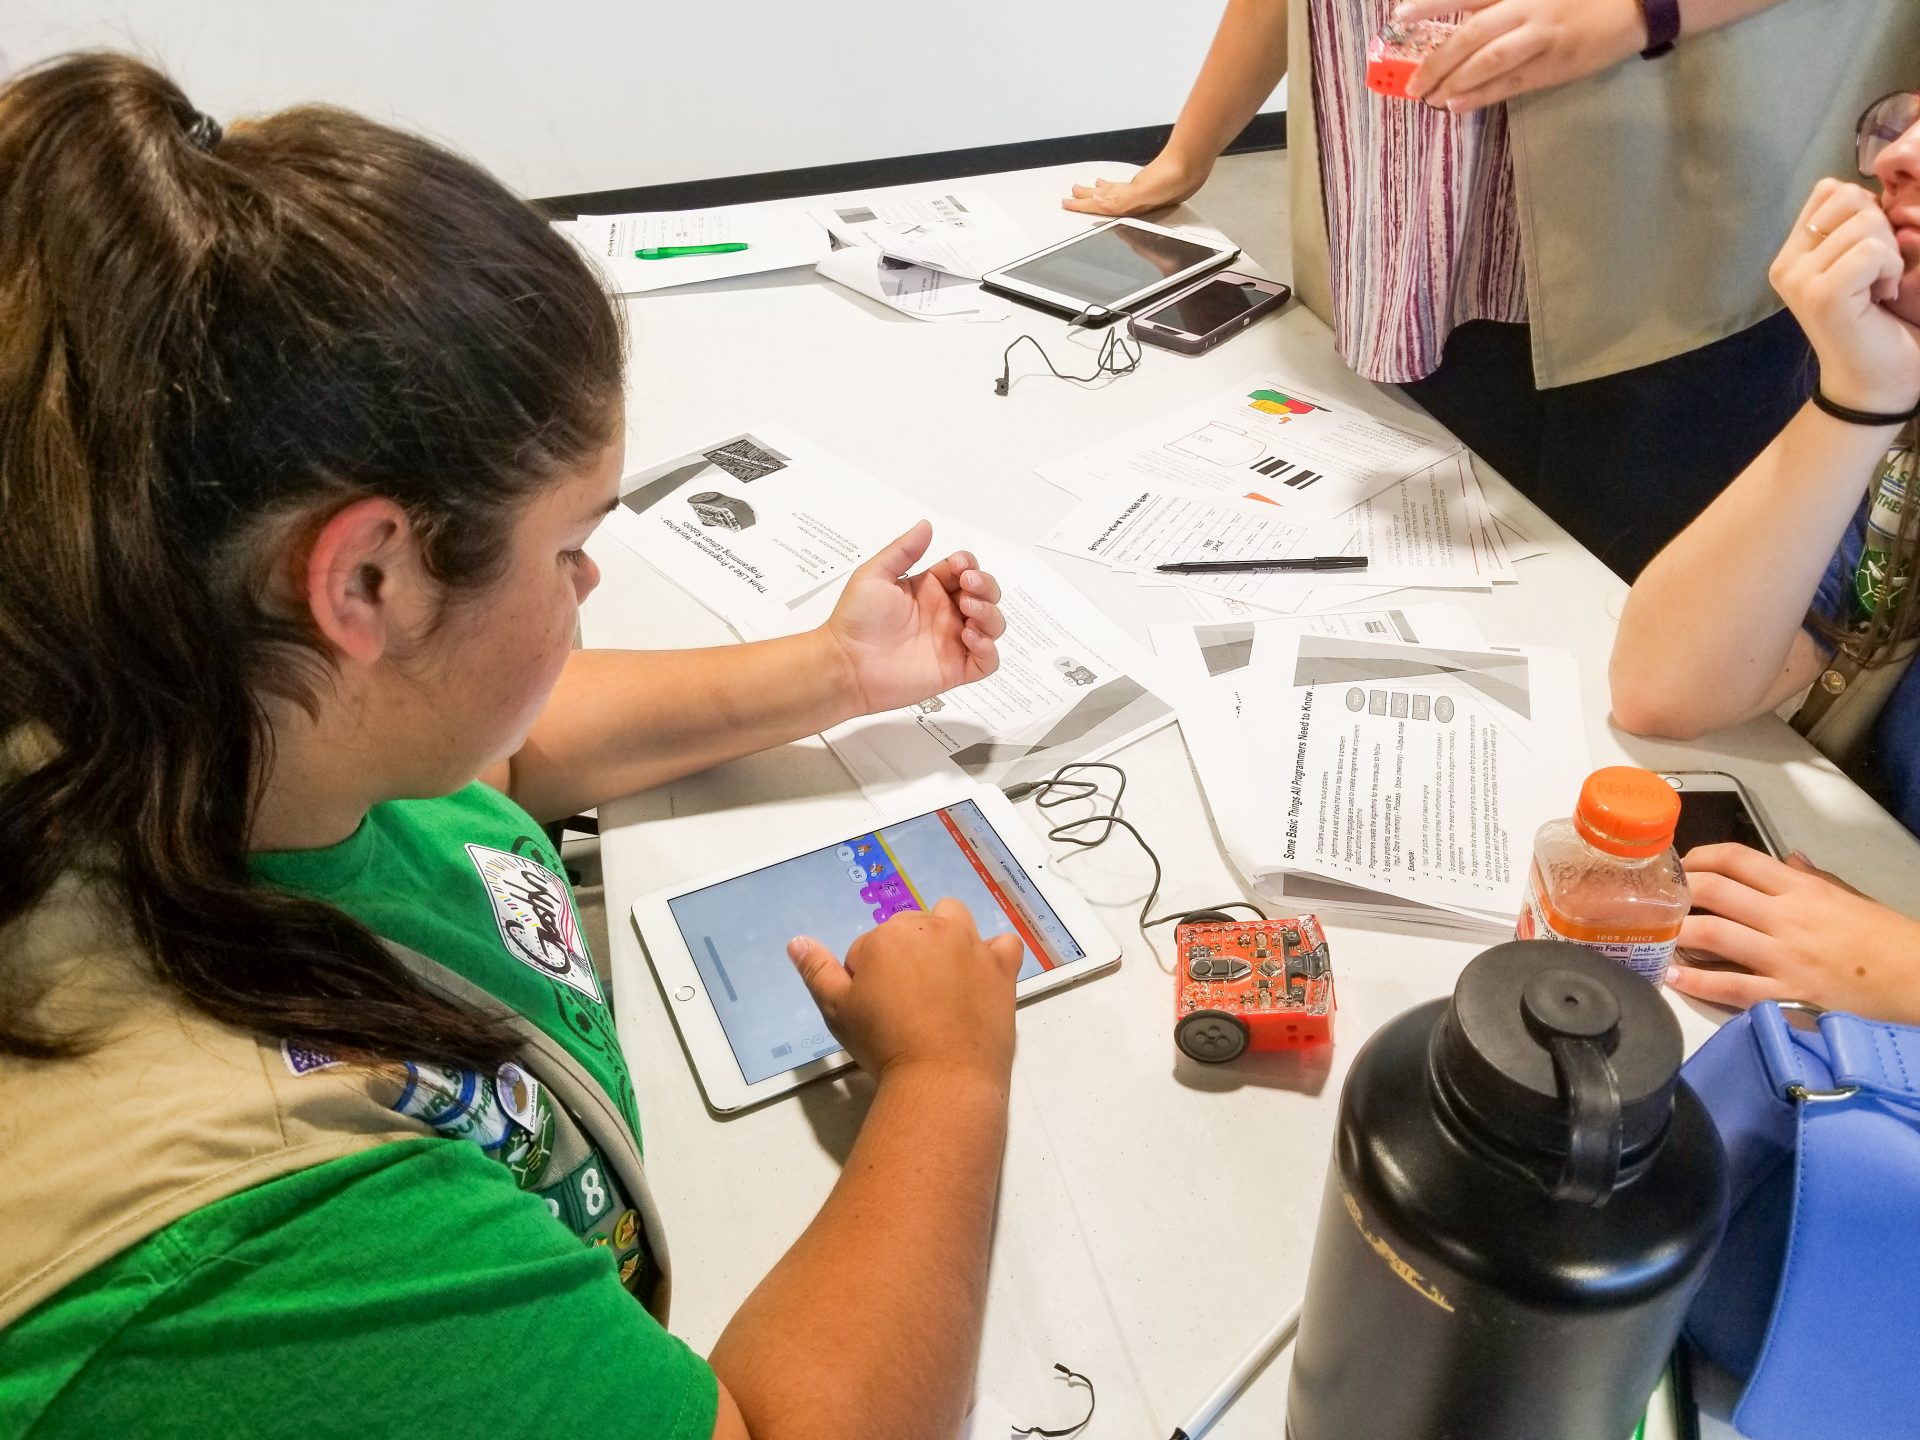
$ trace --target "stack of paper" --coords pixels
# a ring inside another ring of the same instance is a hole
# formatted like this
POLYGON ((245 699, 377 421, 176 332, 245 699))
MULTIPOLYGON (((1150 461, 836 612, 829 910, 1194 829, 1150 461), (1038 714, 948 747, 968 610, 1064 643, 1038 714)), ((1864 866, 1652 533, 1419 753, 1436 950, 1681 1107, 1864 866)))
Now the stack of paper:
POLYGON ((925 320, 993 321, 1006 317, 1009 307, 974 283, 987 271, 1032 249, 1024 234, 1000 206, 981 192, 960 191, 815 208, 808 213, 830 236, 836 249, 816 266, 820 274, 904 313, 925 320))
POLYGON ((1451 928, 1510 931, 1520 902, 1534 834, 1542 823, 1569 810, 1588 767, 1576 664, 1567 653, 1545 648, 1488 646, 1453 607, 1408 607, 1391 611, 1155 629, 1155 643, 1181 683, 1180 723, 1227 851, 1257 890, 1285 905, 1330 907, 1451 928))
POLYGON ((1278 377, 1251 376, 1237 387, 1039 470, 1044 477, 1083 498, 1040 543, 1133 574, 1141 584, 1178 585, 1198 594, 1280 614, 1320 609, 1406 587, 1475 590, 1513 581, 1518 532, 1492 515, 1465 452, 1350 409, 1328 405, 1278 377), (1364 571, 1298 574, 1253 571, 1220 575, 1166 575, 1154 567, 1186 560, 1268 559, 1365 554, 1370 562, 1364 571))

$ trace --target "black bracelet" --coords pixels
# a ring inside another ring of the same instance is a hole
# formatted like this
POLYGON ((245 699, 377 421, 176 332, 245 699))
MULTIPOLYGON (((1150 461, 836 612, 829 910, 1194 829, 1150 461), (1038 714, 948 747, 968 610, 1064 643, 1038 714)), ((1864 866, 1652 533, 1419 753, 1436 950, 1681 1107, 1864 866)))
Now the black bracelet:
POLYGON ((1920 406, 1902 412, 1880 413, 1857 410, 1837 404, 1825 396, 1817 385, 1810 398, 1815 407, 1836 419, 1858 425, 1876 427, 1900 425, 1920 417, 1920 406))

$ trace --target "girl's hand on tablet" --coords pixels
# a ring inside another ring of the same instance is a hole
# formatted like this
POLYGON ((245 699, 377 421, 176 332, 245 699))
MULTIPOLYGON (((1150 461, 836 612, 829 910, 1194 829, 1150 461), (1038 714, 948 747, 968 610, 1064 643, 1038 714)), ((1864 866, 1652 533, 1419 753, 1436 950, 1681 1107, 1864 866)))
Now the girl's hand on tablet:
POLYGON ((1797 855, 1785 863, 1738 843, 1699 846, 1682 858, 1697 907, 1711 913, 1690 915, 1680 929, 1680 947, 1740 965, 1744 970, 1714 970, 1682 965, 1669 970, 1668 984, 1682 993, 1717 1004, 1743 1008, 1762 1000, 1797 999, 1879 1020, 1920 1024, 1920 924, 1862 895, 1797 855))
POLYGON ((1904 266, 1891 224, 1875 195, 1860 185, 1829 178, 1818 182, 1770 269, 1769 279, 1800 323, 1820 360, 1820 391, 1837 404, 1876 413, 1904 412, 1920 400, 1920 330, 1898 317, 1882 303, 1896 298, 1904 266))
POLYGON ((1210 167, 1194 167, 1174 159, 1163 152, 1128 181, 1097 180, 1091 185, 1074 185, 1070 197, 1062 200, 1062 207, 1068 210, 1106 217, 1135 216, 1176 205, 1192 197, 1206 181, 1210 167))
POLYGON ((856 714, 873 713, 911 704, 993 673, 999 664, 996 643, 1007 627, 999 607, 1000 587, 968 551, 957 552, 916 574, 906 573, 924 557, 932 537, 932 525, 923 520, 851 574, 839 601, 822 630, 845 665, 856 714))
POLYGON ((960 901, 946 897, 929 912, 903 911, 855 940, 843 963, 818 941, 804 935, 789 942, 788 953, 831 1030, 866 1071, 878 1078, 901 1067, 927 1066, 976 1075, 1003 1087, 1010 1071, 1014 1045, 1014 985, 1024 950, 1017 935, 1003 934, 982 942, 968 909, 960 901))

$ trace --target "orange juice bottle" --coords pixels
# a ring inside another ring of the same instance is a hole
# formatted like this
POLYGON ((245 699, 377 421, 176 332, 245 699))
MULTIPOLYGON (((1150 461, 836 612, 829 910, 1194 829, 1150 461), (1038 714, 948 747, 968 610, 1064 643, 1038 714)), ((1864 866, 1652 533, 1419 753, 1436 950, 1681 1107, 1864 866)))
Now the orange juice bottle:
POLYGON ((1680 927, 1690 907, 1689 887, 1673 845, 1681 798, 1659 775, 1634 767, 1619 766, 1599 769, 1584 781, 1573 818, 1550 821, 1538 831, 1526 894, 1515 938, 1557 940, 1583 944, 1626 965, 1644 978, 1660 984, 1671 961, 1680 927))

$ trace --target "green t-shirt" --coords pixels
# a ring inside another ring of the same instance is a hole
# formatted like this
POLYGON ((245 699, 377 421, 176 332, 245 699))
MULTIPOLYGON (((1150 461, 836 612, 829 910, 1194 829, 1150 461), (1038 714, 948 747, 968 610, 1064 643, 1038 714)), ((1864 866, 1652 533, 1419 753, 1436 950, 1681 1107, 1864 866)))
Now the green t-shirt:
MULTIPOLYGON (((625 1201, 592 1154, 558 1175, 520 1165, 465 1138, 394 1143, 284 1176, 209 1204, 116 1256, 0 1334, 0 1436, 326 1436, 621 1435, 707 1440, 715 1421, 718 1387, 708 1367, 622 1288, 618 1228, 625 1201)), ((351 839, 325 850, 256 856, 262 879, 331 901, 385 936, 429 955, 523 1013, 568 1048, 618 1102, 639 1134, 632 1087, 559 863, 535 822, 504 796, 478 783, 449 798, 378 806, 351 839)))

